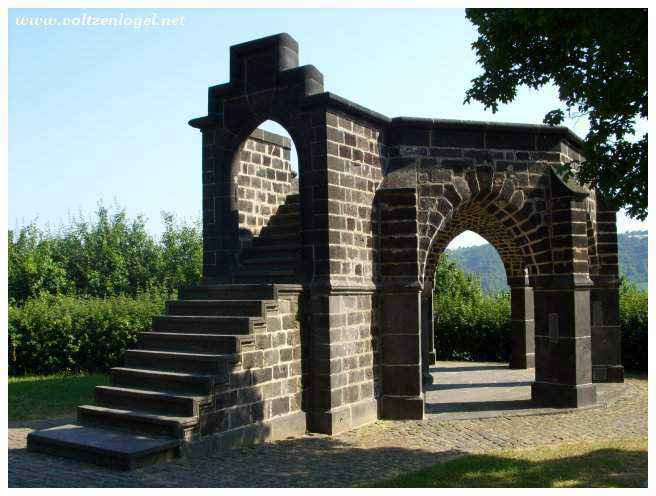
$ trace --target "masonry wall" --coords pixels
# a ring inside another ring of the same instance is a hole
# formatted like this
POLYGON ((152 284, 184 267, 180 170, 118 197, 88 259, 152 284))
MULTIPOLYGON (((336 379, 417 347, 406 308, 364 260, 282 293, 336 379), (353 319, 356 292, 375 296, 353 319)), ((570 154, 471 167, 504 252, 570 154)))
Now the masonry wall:
POLYGON ((441 253, 451 239, 464 230, 471 229, 486 237, 499 251, 509 277, 522 277, 527 266, 533 274, 551 274, 553 263, 549 249, 550 220, 547 216, 547 199, 549 192, 550 167, 559 165, 567 157, 560 151, 561 143, 527 134, 493 132, 473 129, 467 132, 429 127, 402 130, 400 139, 413 145, 397 145, 393 151, 395 157, 390 161, 412 161, 417 164, 417 191, 419 198, 419 261, 425 260, 424 274, 432 274, 436 262, 435 255, 441 253))
POLYGON ((314 248, 316 272, 325 283, 313 291, 312 300, 314 426, 322 432, 338 432, 375 420, 377 408, 376 402, 379 380, 378 366, 379 360, 378 298, 374 284, 377 261, 377 226, 373 206, 375 193, 382 179, 382 130, 376 125, 345 112, 329 111, 326 115, 326 174, 325 179, 326 215, 322 219, 328 242, 314 248))
POLYGON ((328 222, 331 235, 329 243, 330 277, 332 282, 339 284, 360 285, 370 285, 374 277, 374 232, 372 218, 373 197, 382 179, 382 142, 380 129, 356 118, 331 112, 327 113, 328 181, 328 222))
POLYGON ((277 311, 267 312, 266 326, 253 335, 252 343, 243 344, 236 363, 230 371, 227 383, 216 386, 214 411, 206 417, 208 423, 203 427, 202 434, 215 433, 235 430, 250 424, 267 421, 273 421, 287 415, 301 413, 302 407, 303 386, 301 359, 301 338, 300 323, 298 319, 299 294, 290 294, 277 299, 277 311))
POLYGON ((295 192, 294 174, 291 167, 291 139, 260 129, 256 129, 245 141, 239 155, 239 162, 234 180, 236 184, 236 194, 239 218, 240 239, 245 240, 258 236, 261 230, 267 223, 269 219, 285 201, 286 196, 295 192))
MULTIPOLYGON (((384 418, 421 418, 423 414, 419 328, 423 315, 421 293, 427 288, 439 254, 451 238, 468 227, 478 230, 499 248, 510 278, 518 282, 528 268, 534 287, 537 335, 545 337, 559 326, 571 336, 553 332, 547 347, 541 347, 543 380, 534 389, 535 396, 552 402, 566 396, 568 405, 581 405, 592 399, 595 391, 582 381, 588 377, 545 377, 558 369, 547 363, 548 359, 568 370, 587 368, 588 322, 590 316, 588 266, 609 277, 604 282, 611 286, 616 264, 610 222, 611 213, 600 210, 597 200, 558 178, 551 166, 578 159, 577 138, 564 128, 406 118, 390 119, 323 90, 323 75, 313 66, 298 66, 298 44, 285 33, 231 47, 230 82, 211 88, 207 115, 190 122, 204 132, 204 276, 207 281, 233 267, 244 236, 259 232, 280 199, 274 186, 271 198, 258 188, 265 176, 284 189, 285 177, 274 170, 257 175, 257 154, 269 155, 269 148, 249 144, 239 152, 241 181, 237 197, 244 215, 235 221, 232 177, 226 177, 244 130, 251 129, 265 117, 281 122, 294 138, 300 161, 302 268, 298 282, 303 286, 306 316, 311 332, 304 336, 309 359, 307 407, 312 431, 335 433, 375 419, 378 398, 384 418), (576 349, 568 348, 572 335, 579 339, 576 349)), ((599 328, 612 327, 613 315, 605 315, 599 328)), ((615 290, 608 286, 609 293, 599 292, 600 302, 615 290)))

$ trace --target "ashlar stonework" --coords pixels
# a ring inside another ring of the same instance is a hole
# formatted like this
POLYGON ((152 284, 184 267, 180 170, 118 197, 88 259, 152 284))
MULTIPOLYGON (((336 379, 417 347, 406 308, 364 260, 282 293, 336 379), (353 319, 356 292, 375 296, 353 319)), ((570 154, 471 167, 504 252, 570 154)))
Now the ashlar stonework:
MULTIPOLYGON (((623 382, 620 352, 616 212, 593 191, 563 180, 558 171, 562 163, 582 161, 580 139, 565 127, 386 117, 324 90, 323 76, 313 65, 298 66, 298 43, 285 33, 230 47, 230 82, 208 88, 208 114, 189 122, 202 133, 203 283, 180 291, 180 300, 168 303, 167 314, 154 319, 152 332, 142 334, 135 349, 126 351, 126 365, 112 370, 112 385, 96 388, 96 404, 78 407, 79 425, 123 429, 180 440, 178 446, 127 454, 115 450, 93 455, 96 462, 131 468, 186 450, 214 449, 311 432, 335 434, 381 419, 422 419, 424 415, 424 383, 435 360, 432 299, 435 267, 449 242, 466 229, 479 233, 499 251, 511 290, 513 345, 511 367, 536 369, 531 393, 536 406, 581 407, 595 403, 595 382, 623 382), (291 140, 257 128, 266 120, 274 120, 288 130, 291 140), (298 177, 290 168, 292 141, 298 155, 298 177)), ((63 444, 46 430, 31 434, 27 445, 32 449, 76 457, 90 455, 84 443, 63 444)))

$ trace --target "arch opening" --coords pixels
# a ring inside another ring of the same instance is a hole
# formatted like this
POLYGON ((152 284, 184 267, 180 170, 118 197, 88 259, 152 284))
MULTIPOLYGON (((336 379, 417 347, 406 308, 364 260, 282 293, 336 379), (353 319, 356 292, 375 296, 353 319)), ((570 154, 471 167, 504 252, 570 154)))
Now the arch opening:
POLYGON ((431 413, 450 411, 468 412, 479 407, 482 402, 504 402, 515 397, 529 408, 530 386, 534 379, 534 341, 533 294, 527 277, 533 261, 518 245, 511 231, 479 208, 470 206, 457 213, 433 238, 427 257, 424 276, 424 297, 422 301, 422 343, 426 397, 425 410, 431 413), (502 377, 506 387, 502 390, 492 384, 495 376, 502 377), (456 385, 462 381, 469 381, 479 385, 461 389, 456 385), (467 265, 462 263, 465 254, 469 257, 467 265), (462 361, 469 361, 472 365, 462 365, 462 361), (489 273, 489 266, 493 266, 493 274, 489 273))
POLYGON ((293 139, 285 127, 273 120, 266 120, 248 134, 238 147, 233 158, 231 174, 232 186, 231 197, 232 209, 237 217, 240 246, 242 250, 251 246, 254 240, 267 232, 272 227, 271 222, 275 223, 289 208, 285 207, 293 197, 299 193, 299 164, 298 155, 293 139))
MULTIPOLYGON (((504 266, 506 279, 510 286, 519 281, 524 282, 527 274, 537 273, 537 267, 529 245, 521 242, 518 227, 513 225, 507 226, 496 217, 476 203, 470 203, 457 211, 446 224, 434 233, 426 256, 423 276, 425 285, 432 286, 434 274, 440 258, 449 244, 457 238, 464 233, 471 233, 476 235, 478 240, 483 240, 488 243, 496 250, 504 266)), ((471 238, 471 234, 465 234, 471 238)))

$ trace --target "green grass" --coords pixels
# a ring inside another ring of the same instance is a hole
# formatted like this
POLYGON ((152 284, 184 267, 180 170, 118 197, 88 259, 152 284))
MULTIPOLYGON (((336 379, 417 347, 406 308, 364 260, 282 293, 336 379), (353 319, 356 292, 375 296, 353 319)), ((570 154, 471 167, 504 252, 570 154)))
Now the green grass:
POLYGON ((514 450, 482 455, 467 455, 415 472, 371 484, 372 487, 475 487, 647 487, 647 439, 627 440, 557 445, 529 450, 514 450))
POLYGON ((9 421, 51 418, 73 414, 77 405, 93 403, 93 390, 95 385, 108 384, 108 376, 101 374, 94 375, 68 375, 9 377, 8 394, 9 401, 8 412, 9 421))

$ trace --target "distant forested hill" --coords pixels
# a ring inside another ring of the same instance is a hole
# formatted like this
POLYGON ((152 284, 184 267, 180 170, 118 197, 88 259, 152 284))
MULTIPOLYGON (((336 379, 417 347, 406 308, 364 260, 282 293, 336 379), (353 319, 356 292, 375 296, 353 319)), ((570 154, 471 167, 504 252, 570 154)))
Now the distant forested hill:
MULTIPOLYGON (((484 290, 488 292, 497 292, 507 289, 505 271, 497 251, 489 244, 479 246, 465 247, 447 251, 448 256, 457 261, 460 266, 468 272, 475 273, 480 277, 484 290)), ((635 231, 618 234, 620 273, 642 288, 646 288, 647 284, 648 251, 647 236, 647 231, 635 231)))

